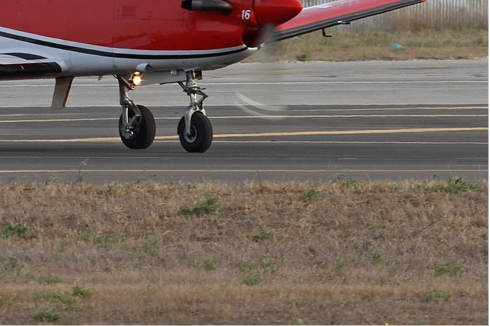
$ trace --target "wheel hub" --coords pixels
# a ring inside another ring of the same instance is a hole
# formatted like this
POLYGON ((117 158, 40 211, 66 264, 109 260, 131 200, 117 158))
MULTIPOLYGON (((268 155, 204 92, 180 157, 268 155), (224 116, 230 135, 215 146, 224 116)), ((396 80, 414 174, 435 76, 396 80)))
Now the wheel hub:
POLYGON ((196 141, 196 137, 197 133, 195 126, 191 126, 190 131, 190 133, 188 133, 186 132, 184 136, 185 140, 189 143, 194 143, 196 141))

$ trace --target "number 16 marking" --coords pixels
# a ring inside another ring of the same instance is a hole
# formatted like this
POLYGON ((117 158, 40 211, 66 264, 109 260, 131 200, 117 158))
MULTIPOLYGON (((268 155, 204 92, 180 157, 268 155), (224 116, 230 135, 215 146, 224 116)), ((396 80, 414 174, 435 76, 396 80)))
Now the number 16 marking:
POLYGON ((245 20, 250 20, 251 16, 251 10, 242 10, 242 19, 245 20))

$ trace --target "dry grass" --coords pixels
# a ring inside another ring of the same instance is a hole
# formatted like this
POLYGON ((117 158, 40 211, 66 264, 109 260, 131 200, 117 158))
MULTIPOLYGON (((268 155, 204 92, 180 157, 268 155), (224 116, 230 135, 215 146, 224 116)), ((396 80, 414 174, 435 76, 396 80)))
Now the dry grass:
POLYGON ((248 60, 253 61, 273 61, 277 60, 296 61, 349 61, 372 60, 398 60, 421 59, 468 59, 488 57, 488 29, 452 30, 413 30, 373 31, 349 32, 332 29, 326 32, 333 36, 329 38, 323 37, 321 32, 316 32, 292 39, 283 41, 269 45, 248 60), (392 43, 402 44, 403 48, 398 49, 393 47, 392 43))
POLYGON ((470 182, 456 178, 448 181, 360 182, 342 176, 331 182, 318 184, 296 183, 247 183, 238 185, 207 182, 158 184, 154 183, 95 185, 89 184, 52 184, 20 183, 0 186, 0 324, 60 323, 67 324, 149 324, 371 324, 486 324, 488 316, 488 295, 487 284, 488 186, 486 181, 470 182))

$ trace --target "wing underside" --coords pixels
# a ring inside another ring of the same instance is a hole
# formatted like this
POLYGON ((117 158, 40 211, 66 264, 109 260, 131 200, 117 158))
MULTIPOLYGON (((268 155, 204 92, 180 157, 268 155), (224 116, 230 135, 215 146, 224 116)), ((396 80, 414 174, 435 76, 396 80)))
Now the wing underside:
POLYGON ((8 53, 0 53, 0 79, 7 79, 43 77, 58 74, 62 72, 62 66, 56 61, 36 54, 16 52, 10 52, 8 53))
POLYGON ((304 8, 301 13, 288 22, 278 26, 274 40, 277 41, 286 39, 314 31, 323 29, 341 24, 349 23, 353 21, 375 15, 424 2, 427 0, 339 0, 320 5, 304 8))

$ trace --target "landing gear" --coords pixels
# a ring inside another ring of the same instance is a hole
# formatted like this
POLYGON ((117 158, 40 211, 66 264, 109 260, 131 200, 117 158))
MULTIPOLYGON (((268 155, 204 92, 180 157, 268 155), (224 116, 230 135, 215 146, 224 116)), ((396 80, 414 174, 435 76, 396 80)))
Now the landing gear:
POLYGON ((119 134, 122 141, 129 149, 144 149, 149 147, 153 142, 156 131, 154 116, 149 109, 141 105, 134 106, 136 107, 127 108, 128 112, 127 114, 129 123, 128 124, 124 123, 124 117, 125 113, 121 114, 119 121, 119 134))
POLYGON ((206 151, 210 146, 212 142, 213 135, 213 131, 212 126, 208 118, 200 112, 195 112, 192 116, 191 120, 190 129, 189 133, 186 132, 185 121, 185 117, 182 117, 179 123, 178 128, 179 139, 182 146, 186 151, 191 152, 197 152, 201 153, 206 151))
POLYGON ((120 103, 122 107, 122 113, 119 120, 119 134, 124 145, 131 149, 144 149, 149 147, 153 142, 156 132, 155 120, 150 110, 141 105, 135 105, 128 95, 129 90, 134 89, 134 87, 128 79, 122 76, 116 76, 119 82, 120 98, 120 103))
MULTIPOLYGON (((189 71, 186 74, 186 82, 178 81, 179 84, 190 98, 190 104, 186 109, 184 115, 178 124, 177 131, 181 145, 187 152, 197 152, 201 153, 207 151, 211 145, 213 137, 213 129, 204 109, 203 104, 204 100, 208 97, 197 84, 197 80, 201 78, 201 72, 189 71)), ((120 102, 122 109, 122 113, 119 120, 119 134, 124 145, 131 149, 142 149, 147 148, 152 144, 155 137, 156 129, 155 120, 152 113, 145 107, 141 105, 137 105, 129 98, 129 91, 135 89, 135 84, 133 76, 123 76, 119 75, 115 76, 119 81, 120 102)))
POLYGON ((208 97, 197 84, 198 77, 195 71, 190 71, 186 73, 186 83, 179 82, 180 85, 190 98, 191 101, 179 123, 177 130, 182 147, 189 152, 197 152, 202 153, 208 150, 211 145, 213 137, 213 130, 210 122, 203 107, 203 101, 208 97))

